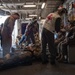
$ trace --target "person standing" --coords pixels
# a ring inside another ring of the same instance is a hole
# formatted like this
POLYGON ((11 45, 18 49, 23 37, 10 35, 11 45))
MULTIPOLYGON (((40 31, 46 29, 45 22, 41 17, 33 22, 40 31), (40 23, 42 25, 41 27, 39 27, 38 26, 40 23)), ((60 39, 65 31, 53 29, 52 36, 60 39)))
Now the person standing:
POLYGON ((19 19, 19 14, 17 13, 15 13, 11 15, 5 20, 3 27, 1 34, 2 34, 2 44, 3 52, 3 56, 4 58, 6 54, 10 54, 10 51, 12 43, 12 34, 14 27, 16 19, 19 19))
POLYGON ((57 34, 60 30, 61 20, 61 16, 65 13, 67 13, 67 10, 64 8, 58 8, 58 10, 56 11, 57 12, 51 13, 47 16, 43 26, 42 35, 41 40, 42 38, 42 64, 46 64, 48 61, 46 54, 46 47, 48 43, 48 47, 50 54, 50 62, 52 65, 55 64, 56 54, 56 50, 54 42, 54 35, 55 31, 57 34))
POLYGON ((31 21, 26 27, 25 33, 23 35, 19 43, 19 45, 22 44, 23 41, 27 42, 26 41, 28 42, 28 44, 33 43, 31 44, 35 44, 35 38, 34 34, 38 33, 39 35, 39 25, 37 21, 37 18, 35 16, 31 21))

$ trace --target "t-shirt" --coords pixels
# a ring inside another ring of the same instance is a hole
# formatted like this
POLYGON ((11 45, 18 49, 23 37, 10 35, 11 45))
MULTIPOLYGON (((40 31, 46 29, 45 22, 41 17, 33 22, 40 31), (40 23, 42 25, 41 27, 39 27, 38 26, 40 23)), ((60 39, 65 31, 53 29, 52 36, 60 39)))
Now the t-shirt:
POLYGON ((58 32, 60 30, 61 20, 60 15, 59 14, 55 12, 56 13, 50 13, 47 17, 43 26, 43 28, 44 28, 48 30, 53 33, 56 31, 58 32))

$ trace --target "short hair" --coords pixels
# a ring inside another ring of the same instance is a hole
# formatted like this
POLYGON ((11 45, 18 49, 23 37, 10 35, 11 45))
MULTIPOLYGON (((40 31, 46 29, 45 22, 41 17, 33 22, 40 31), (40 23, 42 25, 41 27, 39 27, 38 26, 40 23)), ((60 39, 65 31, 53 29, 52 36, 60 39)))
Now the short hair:
POLYGON ((37 17, 33 17, 32 20, 37 20, 37 17))
POLYGON ((18 13, 13 13, 13 15, 21 16, 18 14, 18 13))
POLYGON ((59 10, 61 14, 66 13, 67 15, 68 12, 66 8, 61 8, 63 9, 58 9, 58 12, 59 10))

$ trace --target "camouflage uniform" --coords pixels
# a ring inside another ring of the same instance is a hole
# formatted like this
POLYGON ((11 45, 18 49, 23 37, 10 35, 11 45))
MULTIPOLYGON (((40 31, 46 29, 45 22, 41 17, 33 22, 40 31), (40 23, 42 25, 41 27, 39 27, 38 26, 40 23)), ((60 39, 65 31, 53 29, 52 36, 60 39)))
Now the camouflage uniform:
POLYGON ((12 42, 12 32, 14 28, 15 21, 14 18, 10 17, 8 17, 4 23, 3 29, 2 32, 2 44, 3 52, 3 56, 4 56, 9 53, 10 53, 10 50, 12 42))

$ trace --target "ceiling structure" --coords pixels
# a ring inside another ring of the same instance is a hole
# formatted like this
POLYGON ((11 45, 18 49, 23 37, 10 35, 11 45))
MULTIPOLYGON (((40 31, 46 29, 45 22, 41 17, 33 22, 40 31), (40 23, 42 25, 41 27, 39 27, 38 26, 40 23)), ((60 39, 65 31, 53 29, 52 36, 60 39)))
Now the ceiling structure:
POLYGON ((54 11, 54 9, 55 11, 57 7, 61 4, 63 4, 61 3, 65 0, 0 0, 0 4, 4 6, 1 8, 1 9, 5 11, 9 11, 10 13, 15 12, 19 12, 22 18, 28 18, 30 14, 31 15, 34 14, 35 16, 36 14, 38 18, 39 17, 45 18, 49 13, 54 11), (28 4, 34 4, 37 6, 35 7, 25 7, 22 5, 27 5, 28 4), (41 7, 43 3, 45 3, 45 6, 42 10, 41 7))

